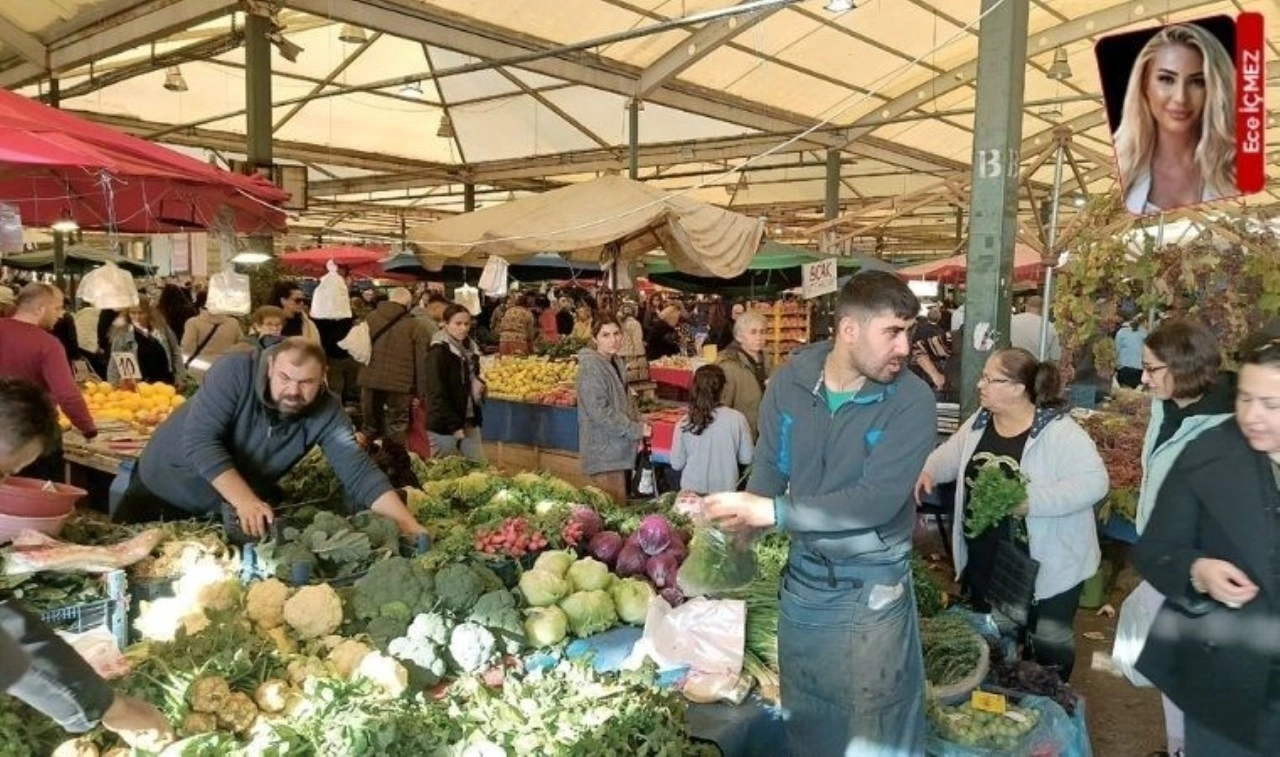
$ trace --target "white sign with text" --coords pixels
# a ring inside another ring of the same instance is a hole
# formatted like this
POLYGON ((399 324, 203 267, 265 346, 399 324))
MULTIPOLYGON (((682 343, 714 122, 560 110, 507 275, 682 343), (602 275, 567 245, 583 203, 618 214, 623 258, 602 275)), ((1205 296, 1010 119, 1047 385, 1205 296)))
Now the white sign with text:
POLYGON ((835 292, 837 288, 838 269, 836 257, 802 265, 803 297, 808 299, 835 292))

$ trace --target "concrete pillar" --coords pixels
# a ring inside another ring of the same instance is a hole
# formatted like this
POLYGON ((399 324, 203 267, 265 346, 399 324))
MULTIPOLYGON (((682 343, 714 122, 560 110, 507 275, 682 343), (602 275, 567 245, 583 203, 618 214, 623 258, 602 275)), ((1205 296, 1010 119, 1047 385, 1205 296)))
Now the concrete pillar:
POLYGON ((982 0, 983 19, 980 30, 974 133, 973 178, 971 194, 961 384, 959 388, 962 420, 977 409, 976 385, 992 349, 1008 345, 1013 262, 1017 225, 1021 130, 1028 29, 1029 3, 997 0, 982 0), (975 347, 975 334, 985 332, 994 337, 975 347))

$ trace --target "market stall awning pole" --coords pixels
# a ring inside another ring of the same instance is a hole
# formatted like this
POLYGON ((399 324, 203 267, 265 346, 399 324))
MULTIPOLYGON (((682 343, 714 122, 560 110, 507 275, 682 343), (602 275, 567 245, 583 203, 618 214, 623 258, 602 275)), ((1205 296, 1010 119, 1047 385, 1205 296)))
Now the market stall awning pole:
POLYGON ((1029 10, 1029 3, 983 0, 979 42, 970 205, 970 236, 967 257, 967 293, 960 393, 963 419, 977 409, 976 386, 987 358, 997 345, 1009 345, 1011 281, 1016 242, 1019 195, 1019 174, 1029 10))
POLYGON ((1046 265, 1039 341, 1038 358, 1041 362, 1045 359, 1049 329, 1049 317, 1051 312, 1052 292, 1054 273, 1058 263, 1058 253, 1056 249, 1057 234, 1064 161, 1067 142, 1071 139, 1068 130, 1063 129, 1056 135, 1057 143, 1049 222, 1046 234, 1048 264, 1046 265))
MULTIPOLYGON (((251 10, 246 17, 245 51, 246 77, 247 158, 252 171, 269 170, 273 161, 273 115, 272 98, 271 43, 268 37, 271 31, 271 18, 251 10)), ((272 254, 274 250, 273 238, 269 235, 251 237, 251 250, 272 254)))

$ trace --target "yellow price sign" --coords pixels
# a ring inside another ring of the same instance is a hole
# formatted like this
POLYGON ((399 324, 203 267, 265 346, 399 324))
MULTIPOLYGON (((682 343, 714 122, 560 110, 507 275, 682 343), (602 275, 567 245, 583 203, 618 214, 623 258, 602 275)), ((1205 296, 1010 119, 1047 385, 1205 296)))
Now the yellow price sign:
POLYGON ((1007 701, 1005 696, 978 690, 972 691, 970 703, 973 709, 996 714, 1005 714, 1007 709, 1007 701))

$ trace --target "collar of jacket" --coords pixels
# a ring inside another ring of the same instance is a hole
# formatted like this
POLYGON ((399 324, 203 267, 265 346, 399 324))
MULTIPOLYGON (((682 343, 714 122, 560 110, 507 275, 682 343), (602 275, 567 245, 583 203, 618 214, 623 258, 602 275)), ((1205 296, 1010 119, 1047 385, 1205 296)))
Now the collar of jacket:
POLYGON ((313 413, 323 402, 328 391, 327 380, 322 376, 322 386, 312 403, 297 414, 288 416, 284 415, 271 397, 269 379, 271 361, 280 350, 283 338, 270 335, 261 337, 264 348, 256 353, 254 366, 255 398, 274 419, 288 422, 300 419, 313 413))
MULTIPOLYGON (((1029 438, 1035 439, 1048 424, 1067 415, 1069 411, 1064 408, 1054 408, 1038 407, 1036 411, 1030 431, 1029 438)), ((975 431, 983 430, 991 422, 992 414, 988 409, 981 409, 975 418, 973 425, 975 431)))
MULTIPOLYGON (((834 343, 829 339, 792 353, 789 363, 795 366, 792 372, 792 380, 816 399, 820 399, 822 395, 824 366, 827 358, 833 350, 834 343)), ((867 377, 863 385, 858 390, 851 402, 858 405, 866 405, 881 402, 892 396, 896 391, 897 378, 892 382, 884 384, 867 377)), ((899 378, 905 370, 899 372, 899 378)))

